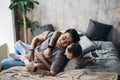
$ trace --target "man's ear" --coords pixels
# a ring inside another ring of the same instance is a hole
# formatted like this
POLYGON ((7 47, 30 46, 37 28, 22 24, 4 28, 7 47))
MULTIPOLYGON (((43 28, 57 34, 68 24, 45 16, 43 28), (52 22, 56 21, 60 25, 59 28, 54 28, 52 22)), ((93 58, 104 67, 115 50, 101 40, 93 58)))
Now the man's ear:
POLYGON ((76 58, 73 56, 73 53, 70 53, 72 58, 76 58))

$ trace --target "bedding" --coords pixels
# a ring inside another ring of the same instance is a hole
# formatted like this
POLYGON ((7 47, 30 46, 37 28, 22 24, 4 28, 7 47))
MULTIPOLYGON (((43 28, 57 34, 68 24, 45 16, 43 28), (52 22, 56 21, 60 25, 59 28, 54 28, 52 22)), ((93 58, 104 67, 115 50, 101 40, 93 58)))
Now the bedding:
POLYGON ((0 74, 0 80, 29 80, 27 79, 32 80, 119 80, 117 79, 119 74, 120 74, 120 62, 118 58, 117 52, 115 48, 112 43, 113 42, 105 41, 93 41, 93 42, 97 47, 96 49, 89 52, 84 55, 85 56, 90 56, 96 59, 96 63, 93 65, 88 65, 82 69, 70 70, 62 72, 61 72, 54 77, 50 76, 45 76, 39 75, 32 73, 27 72, 26 68, 25 67, 21 67, 19 66, 13 67, 7 70, 3 70, 0 74))
POLYGON ((118 74, 116 73, 108 73, 104 72, 106 73, 97 72, 93 72, 89 70, 85 69, 72 70, 61 72, 54 77, 52 76, 44 76, 31 73, 27 72, 26 68, 25 67, 21 67, 19 66, 17 67, 13 67, 7 70, 2 71, 0 74, 0 80, 117 80, 118 76, 118 74))
POLYGON ((113 45, 112 42, 106 41, 107 42, 103 41, 94 41, 94 43, 99 47, 93 51, 90 52, 85 55, 87 56, 88 55, 96 59, 96 64, 94 65, 90 65, 85 67, 85 69, 89 69, 89 70, 93 71, 97 72, 95 71, 99 72, 97 71, 102 72, 118 72, 116 73, 120 74, 120 63, 117 53, 117 51, 113 45))

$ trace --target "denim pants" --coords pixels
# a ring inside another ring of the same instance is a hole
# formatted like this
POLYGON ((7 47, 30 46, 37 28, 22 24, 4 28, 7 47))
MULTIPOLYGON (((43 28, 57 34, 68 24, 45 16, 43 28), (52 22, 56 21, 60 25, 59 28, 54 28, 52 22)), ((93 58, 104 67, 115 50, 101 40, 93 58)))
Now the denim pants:
MULTIPOLYGON (((20 60, 9 58, 7 59, 3 59, 1 62, 3 69, 7 69, 15 66, 25 66, 24 62, 20 60)), ((23 42, 19 40, 19 41, 16 42, 14 46, 16 52, 14 53, 18 55, 26 56, 26 54, 29 50, 30 45, 23 42)))

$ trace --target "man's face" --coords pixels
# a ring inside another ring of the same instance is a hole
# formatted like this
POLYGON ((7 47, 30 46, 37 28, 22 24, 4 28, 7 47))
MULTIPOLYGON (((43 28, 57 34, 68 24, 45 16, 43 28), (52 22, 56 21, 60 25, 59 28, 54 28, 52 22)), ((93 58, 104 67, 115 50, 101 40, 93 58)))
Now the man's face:
MULTIPOLYGON (((65 55, 68 59, 72 59, 73 57, 72 58, 72 53, 68 52, 67 47, 64 54, 65 54, 65 55)), ((68 47, 69 47, 69 46, 68 45, 68 47)))
POLYGON ((61 34, 62 35, 58 38, 58 42, 57 40, 59 46, 65 48, 63 47, 67 47, 71 42, 72 44, 72 38, 70 34, 71 33, 65 33, 61 34))

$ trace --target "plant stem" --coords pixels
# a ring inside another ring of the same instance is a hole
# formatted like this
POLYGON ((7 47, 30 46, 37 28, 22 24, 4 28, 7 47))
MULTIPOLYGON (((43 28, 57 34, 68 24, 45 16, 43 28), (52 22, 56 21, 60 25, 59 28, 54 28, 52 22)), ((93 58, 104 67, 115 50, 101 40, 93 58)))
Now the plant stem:
POLYGON ((28 43, 28 39, 27 30, 26 20, 26 16, 24 12, 23 14, 23 18, 24 28, 24 37, 25 43, 28 43))

